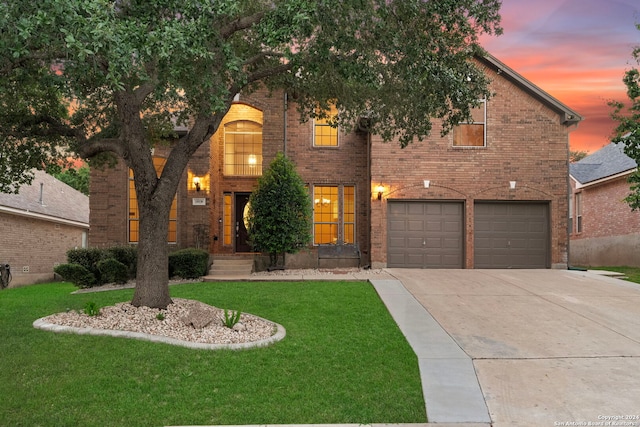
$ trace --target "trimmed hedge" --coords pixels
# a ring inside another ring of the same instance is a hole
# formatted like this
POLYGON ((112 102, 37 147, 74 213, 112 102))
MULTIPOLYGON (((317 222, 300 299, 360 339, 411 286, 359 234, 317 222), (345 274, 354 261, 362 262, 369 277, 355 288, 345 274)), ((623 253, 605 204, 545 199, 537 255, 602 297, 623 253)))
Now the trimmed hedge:
MULTIPOLYGON (((125 283, 136 276, 137 262, 137 248, 133 246, 118 246, 104 249, 96 248, 71 249, 67 253, 68 263, 57 266, 53 271, 64 279, 82 288, 97 286, 107 283, 125 283)), ((206 274, 209 264, 209 255, 207 251, 196 249, 184 249, 169 254, 169 276, 190 279, 198 278, 206 274)))
POLYGON ((128 276, 130 279, 135 278, 136 274, 137 266, 137 247, 125 245, 126 246, 117 246, 109 248, 106 251, 110 257, 115 259, 127 267, 128 276))
POLYGON ((129 278, 129 271, 127 266, 114 258, 101 259, 97 264, 97 269, 99 270, 101 279, 103 283, 112 283, 123 284, 127 282, 129 278))
POLYGON ((169 276, 172 277, 177 276, 186 279, 192 279, 200 277, 207 273, 209 262, 209 253, 206 251, 198 249, 183 249, 169 254, 169 276))
POLYGON ((82 266, 93 275, 97 284, 105 283, 100 280, 100 273, 97 267, 98 262, 106 257, 105 250, 97 248, 81 248, 79 249, 72 249, 67 252, 67 262, 70 264, 78 264, 82 266))
POLYGON ((88 288, 94 286, 96 282, 95 276, 87 269, 83 266, 77 263, 60 264, 54 268, 54 272, 59 275, 65 280, 68 281, 81 288, 88 288))

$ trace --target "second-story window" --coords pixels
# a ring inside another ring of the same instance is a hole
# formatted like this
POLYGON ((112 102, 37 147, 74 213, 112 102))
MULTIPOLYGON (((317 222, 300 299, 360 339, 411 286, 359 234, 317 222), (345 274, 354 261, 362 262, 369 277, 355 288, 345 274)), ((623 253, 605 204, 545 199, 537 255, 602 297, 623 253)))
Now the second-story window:
POLYGON ((224 175, 257 176, 262 176, 262 126, 258 123, 246 120, 242 120, 229 123, 224 126, 224 175))
POLYGON ((334 127, 329 124, 332 118, 336 116, 338 112, 335 106, 331 105, 330 109, 327 113, 328 117, 323 119, 318 118, 314 120, 314 126, 313 145, 317 147, 338 147, 338 128, 334 127))
POLYGON ((486 100, 482 99, 480 102, 479 106, 471 109, 471 120, 465 123, 461 123, 453 128, 453 147, 486 147, 486 100))

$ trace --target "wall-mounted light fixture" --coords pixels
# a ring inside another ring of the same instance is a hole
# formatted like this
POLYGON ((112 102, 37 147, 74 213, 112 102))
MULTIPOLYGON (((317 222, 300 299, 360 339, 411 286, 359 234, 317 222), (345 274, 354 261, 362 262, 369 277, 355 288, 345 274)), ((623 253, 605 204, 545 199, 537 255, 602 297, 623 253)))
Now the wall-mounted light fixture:
POLYGON ((513 190, 516 188, 516 181, 509 181, 509 187, 512 191, 513 190))
POLYGON ((423 182, 424 188, 429 188, 430 186, 430 180, 424 180, 423 182))
POLYGON ((205 192, 209 192, 209 173, 197 174, 193 171, 189 169, 187 179, 187 190, 191 192, 199 192, 197 193, 205 192))
POLYGON ((382 184, 379 184, 376 188, 377 196, 377 200, 382 200, 382 198, 385 188, 382 184))

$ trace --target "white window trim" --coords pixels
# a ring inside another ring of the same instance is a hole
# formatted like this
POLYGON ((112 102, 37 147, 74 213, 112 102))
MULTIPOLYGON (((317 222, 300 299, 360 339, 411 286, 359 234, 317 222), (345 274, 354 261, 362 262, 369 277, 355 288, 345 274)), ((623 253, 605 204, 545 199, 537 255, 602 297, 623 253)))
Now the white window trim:
MULTIPOLYGON (((483 119, 482 123, 483 127, 483 146, 461 145, 453 145, 453 133, 452 136, 452 147, 456 149, 481 149, 487 147, 487 98, 482 99, 478 100, 480 102, 483 109, 483 119)), ((478 122, 460 122, 459 125, 472 124, 478 124, 478 122)))

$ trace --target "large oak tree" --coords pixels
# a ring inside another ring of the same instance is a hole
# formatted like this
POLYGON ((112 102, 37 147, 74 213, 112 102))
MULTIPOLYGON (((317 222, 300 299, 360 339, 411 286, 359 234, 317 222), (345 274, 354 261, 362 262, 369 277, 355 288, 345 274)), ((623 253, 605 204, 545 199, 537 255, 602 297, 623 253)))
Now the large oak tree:
POLYGON ((499 0, 38 0, 0 0, 0 191, 14 191, 33 177, 28 170, 44 167, 65 153, 58 147, 69 147, 95 165, 108 154, 120 157, 133 171, 140 212, 140 232, 137 283, 132 304, 165 308, 171 301, 168 288, 166 239, 170 206, 184 170, 192 154, 213 135, 238 92, 249 92, 258 85, 284 89, 295 96, 302 118, 313 117, 320 108, 336 101, 340 112, 335 124, 349 128, 364 118, 370 131, 381 135, 385 140, 397 140, 403 146, 430 133, 433 118, 443 119, 442 133, 469 116, 470 106, 489 94, 487 78, 475 64, 473 56, 483 54, 477 40, 480 33, 500 34, 499 0), (150 148, 158 141, 172 136, 175 124, 188 125, 189 133, 175 140, 160 178, 156 175, 150 148))

